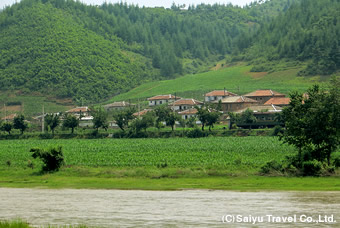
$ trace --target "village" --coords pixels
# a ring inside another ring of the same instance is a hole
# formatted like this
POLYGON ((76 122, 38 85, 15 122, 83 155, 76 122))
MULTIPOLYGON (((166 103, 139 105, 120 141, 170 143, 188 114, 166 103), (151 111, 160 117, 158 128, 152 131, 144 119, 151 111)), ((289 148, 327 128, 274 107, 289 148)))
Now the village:
MULTIPOLYGON (((172 94, 162 95, 158 95, 147 98, 147 103, 143 102, 136 104, 124 101, 116 102, 101 106, 108 113, 116 113, 128 109, 135 110, 132 117, 141 119, 148 113, 152 111, 157 107, 162 106, 166 107, 176 114, 178 118, 175 124, 180 125, 179 120, 186 121, 191 120, 197 125, 202 125, 197 115, 199 108, 205 107, 210 112, 219 112, 218 123, 232 127, 230 112, 240 116, 247 110, 252 112, 254 121, 241 123, 237 123, 237 127, 242 128, 270 128, 281 124, 276 117, 277 113, 280 113, 285 106, 289 105, 290 99, 286 95, 269 89, 261 90, 257 90, 243 95, 239 95, 225 90, 214 90, 204 94, 204 100, 200 101, 192 98, 184 98, 172 94)), ((91 107, 85 106, 71 108, 64 113, 77 117, 79 121, 79 127, 93 127, 93 117, 91 111, 91 107)), ((47 112, 40 115, 32 117, 30 121, 39 126, 43 126, 44 118, 47 114, 56 115, 60 115, 60 119, 63 120, 62 113, 49 113, 47 112)), ((4 121, 13 121, 18 114, 14 113, 1 118, 4 121)), ((109 119, 108 124, 108 128, 119 128, 115 120, 109 119)))

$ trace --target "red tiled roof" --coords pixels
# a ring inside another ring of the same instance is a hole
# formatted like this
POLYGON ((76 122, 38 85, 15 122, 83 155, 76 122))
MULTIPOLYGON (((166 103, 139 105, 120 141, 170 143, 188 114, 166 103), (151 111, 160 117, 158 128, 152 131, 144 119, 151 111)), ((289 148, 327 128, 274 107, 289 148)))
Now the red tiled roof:
POLYGON ((145 109, 139 112, 133 113, 133 116, 137 116, 136 117, 140 115, 141 116, 145 115, 147 112, 152 111, 152 109, 145 109))
POLYGON ((246 94, 243 96, 251 97, 255 97, 268 96, 272 96, 285 97, 285 95, 272 90, 256 90, 256 91, 246 94))
MULTIPOLYGON (((166 100, 175 99, 175 96, 170 94, 166 95, 159 95, 146 99, 150 101, 151 100, 166 100)), ((176 99, 181 99, 181 97, 176 96, 176 99)))
POLYGON ((198 105, 202 105, 203 103, 203 102, 193 99, 182 99, 174 101, 172 104, 169 105, 176 105, 174 106, 183 105, 189 105, 193 106, 198 105))
MULTIPOLYGON (((253 99, 242 96, 229 96, 231 97, 227 97, 221 100, 221 103, 258 103, 258 101, 254 100, 253 99)), ((216 103, 218 103, 218 101, 213 102, 216 103)))
POLYGON ((71 109, 65 112, 70 113, 74 113, 87 112, 91 110, 87 107, 78 107, 71 109))
POLYGON ((204 95, 207 97, 208 96, 236 96, 238 95, 231 92, 223 90, 215 90, 210 92, 204 95))
POLYGON ((177 113, 180 115, 189 115, 196 114, 198 112, 197 109, 193 108, 194 109, 190 109, 177 113))
POLYGON ((284 105, 289 105, 290 101, 290 98, 282 97, 274 97, 268 100, 268 101, 263 104, 266 105, 279 105, 277 106, 284 105))

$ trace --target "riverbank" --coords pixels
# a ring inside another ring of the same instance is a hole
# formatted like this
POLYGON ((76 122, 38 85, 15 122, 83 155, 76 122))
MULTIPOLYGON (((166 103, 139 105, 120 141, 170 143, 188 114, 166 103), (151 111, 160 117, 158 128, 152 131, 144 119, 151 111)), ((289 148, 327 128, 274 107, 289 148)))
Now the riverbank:
MULTIPOLYGON (((64 168, 59 172, 47 174, 39 174, 37 171, 17 169, 17 170, 0 169, 0 187, 28 188, 71 189, 112 189, 135 190, 173 190, 196 189, 230 190, 239 191, 340 191, 340 176, 330 177, 276 177, 260 176, 252 174, 246 174, 226 173, 222 176, 211 176, 200 173, 190 176, 188 174, 176 177, 162 177, 158 176, 152 177, 135 176, 113 177, 113 173, 123 172, 123 169, 101 168, 90 168, 86 169, 77 167, 71 168, 64 168)), ((147 172, 152 172, 147 170, 140 169, 135 171, 140 172, 142 176, 147 172)), ((177 168, 177 171, 173 170, 168 170, 165 172, 186 172, 177 168)))

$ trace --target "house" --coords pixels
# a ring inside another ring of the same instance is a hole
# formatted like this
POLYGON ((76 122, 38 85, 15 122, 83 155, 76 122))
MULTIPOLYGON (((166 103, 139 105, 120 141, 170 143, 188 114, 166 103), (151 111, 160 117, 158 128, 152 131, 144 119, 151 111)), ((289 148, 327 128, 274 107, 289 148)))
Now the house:
POLYGON ((153 110, 151 109, 144 109, 144 110, 134 113, 133 114, 134 117, 137 117, 142 116, 151 111, 153 110))
POLYGON ((290 102, 290 98, 282 97, 272 97, 274 98, 270 98, 266 103, 265 101, 264 105, 273 105, 282 107, 284 106, 288 106, 290 102))
MULTIPOLYGON (((234 112, 251 106, 254 105, 258 104, 258 101, 242 96, 230 96, 232 97, 228 97, 221 100, 221 106, 222 110, 224 113, 229 112, 234 112)), ((219 103, 219 101, 216 101, 212 103, 219 103)))
POLYGON ((169 94, 167 95, 158 95, 147 99, 149 102, 149 106, 153 106, 165 104, 172 102, 176 100, 181 99, 181 97, 176 96, 169 94))
POLYGON ((78 107, 71 109, 65 112, 76 116, 81 116, 79 115, 86 116, 90 116, 90 112, 91 110, 86 106, 84 107, 78 107))
POLYGON ((192 117, 196 117, 198 111, 196 110, 198 109, 193 108, 192 109, 188 109, 180 112, 178 113, 181 117, 181 118, 186 120, 191 118, 192 117))
POLYGON ((134 105, 124 101, 120 102, 116 102, 109 104, 103 106, 106 111, 117 111, 122 110, 128 107, 134 106, 134 105))
POLYGON ((190 109, 193 109, 195 106, 202 107, 203 103, 203 102, 193 99, 179 99, 181 100, 177 100, 170 104, 168 105, 175 111, 182 111, 190 109))
POLYGON ((282 111, 282 107, 277 106, 273 105, 259 105, 255 106, 251 106, 247 108, 238 111, 235 113, 241 113, 249 109, 253 111, 253 114, 256 119, 256 123, 237 123, 237 126, 244 128, 256 128, 273 127, 277 125, 281 125, 283 123, 278 122, 276 118, 276 114, 282 111))
POLYGON ((272 90, 256 90, 256 91, 246 94, 243 96, 254 100, 255 100, 259 102, 259 104, 263 104, 269 100, 270 99, 275 97, 279 97, 284 98, 285 96, 285 94, 282 94, 272 90))
POLYGON ((229 96, 236 96, 238 95, 231 92, 224 90, 215 90, 210 92, 206 94, 205 95, 205 101, 208 102, 218 101, 223 99, 229 96))
POLYGON ((92 127, 94 125, 93 122, 94 117, 92 116, 87 115, 89 116, 84 116, 79 119, 79 126, 82 127, 92 127))

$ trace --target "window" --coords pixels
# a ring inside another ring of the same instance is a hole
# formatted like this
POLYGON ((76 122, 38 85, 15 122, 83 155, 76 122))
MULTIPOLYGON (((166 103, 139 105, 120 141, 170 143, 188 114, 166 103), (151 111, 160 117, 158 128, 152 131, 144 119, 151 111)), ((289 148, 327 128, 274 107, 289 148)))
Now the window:
POLYGON ((162 101, 158 102, 161 104, 162 104, 162 101))

